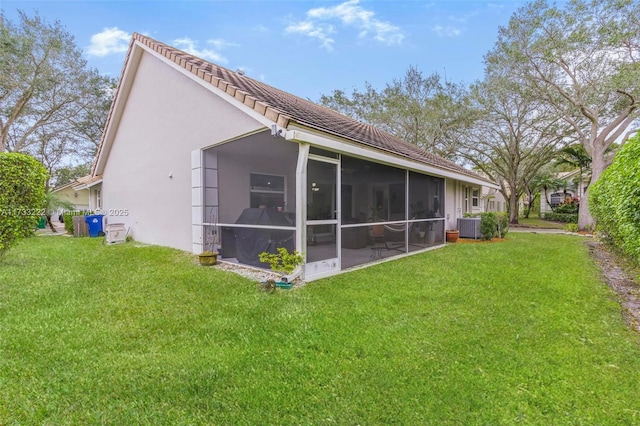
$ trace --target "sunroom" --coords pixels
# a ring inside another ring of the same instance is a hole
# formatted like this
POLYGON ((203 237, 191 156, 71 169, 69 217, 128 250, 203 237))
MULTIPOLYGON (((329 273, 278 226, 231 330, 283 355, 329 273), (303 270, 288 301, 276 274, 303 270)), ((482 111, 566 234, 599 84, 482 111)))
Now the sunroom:
POLYGON ((304 279, 311 280, 334 274, 346 269, 443 245, 445 232, 445 177, 421 172, 419 163, 413 164, 415 168, 406 167, 411 161, 399 161, 391 155, 325 139, 322 145, 303 140, 314 138, 297 131, 274 135, 269 131, 263 131, 211 147, 201 151, 201 167, 194 170, 202 175, 203 250, 215 248, 220 252, 223 260, 264 268, 258 257, 261 252, 274 252, 280 247, 301 252, 305 256, 304 279))

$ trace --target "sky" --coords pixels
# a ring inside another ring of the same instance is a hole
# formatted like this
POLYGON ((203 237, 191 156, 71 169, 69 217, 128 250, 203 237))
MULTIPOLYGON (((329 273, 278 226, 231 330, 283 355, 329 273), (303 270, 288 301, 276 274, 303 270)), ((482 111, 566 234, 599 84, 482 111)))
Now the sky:
POLYGON ((242 69, 247 75, 295 95, 315 101, 337 89, 350 93, 354 89, 364 90, 366 81, 379 90, 395 79, 401 79, 412 65, 427 75, 437 73, 451 82, 469 84, 482 78, 484 71, 483 56, 493 48, 500 26, 506 26, 512 14, 526 2, 513 0, 474 1, 470 0, 400 1, 386 0, 309 1, 262 0, 158 1, 91 1, 87 0, 61 1, 0 0, 0 8, 8 20, 18 23, 18 8, 30 15, 37 13, 48 22, 59 21, 74 37, 90 66, 97 68, 101 73, 116 77, 120 75, 131 34, 138 32, 232 70, 242 69))

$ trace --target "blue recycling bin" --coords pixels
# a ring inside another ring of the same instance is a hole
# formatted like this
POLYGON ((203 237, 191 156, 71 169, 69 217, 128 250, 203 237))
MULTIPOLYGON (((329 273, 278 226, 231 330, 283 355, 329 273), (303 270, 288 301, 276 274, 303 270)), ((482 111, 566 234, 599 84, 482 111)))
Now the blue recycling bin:
POLYGON ((86 215, 85 220, 87 224, 88 232, 90 237, 98 237, 103 231, 103 219, 104 215, 98 214, 94 215, 86 215))

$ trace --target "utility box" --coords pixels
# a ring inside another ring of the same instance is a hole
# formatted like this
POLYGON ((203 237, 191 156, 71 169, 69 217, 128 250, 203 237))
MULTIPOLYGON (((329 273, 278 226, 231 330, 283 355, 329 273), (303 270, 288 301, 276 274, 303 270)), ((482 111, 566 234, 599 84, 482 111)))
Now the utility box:
POLYGON ((473 217, 469 218, 457 218, 457 225, 460 238, 471 238, 476 239, 480 238, 480 223, 481 219, 478 217, 473 217))
POLYGON ((107 244, 113 244, 124 243, 126 240, 126 226, 121 223, 116 223, 114 224, 107 224, 105 232, 106 236, 105 240, 107 244))

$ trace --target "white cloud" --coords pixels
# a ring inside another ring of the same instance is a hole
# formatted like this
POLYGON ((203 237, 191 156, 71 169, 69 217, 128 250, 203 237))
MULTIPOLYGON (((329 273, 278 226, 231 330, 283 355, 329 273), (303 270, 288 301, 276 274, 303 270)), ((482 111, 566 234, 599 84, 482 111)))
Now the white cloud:
POLYGON ((110 54, 126 52, 128 48, 131 37, 131 34, 119 29, 117 26, 112 28, 104 28, 102 32, 91 35, 91 43, 87 50, 87 53, 92 56, 104 57, 110 54))
POLYGON ((207 43, 213 45, 215 49, 221 50, 227 47, 235 47, 239 46, 239 44, 227 41, 223 39, 217 38, 215 39, 211 39, 207 41, 207 43))
POLYGON ((322 47, 329 51, 333 50, 334 39, 327 35, 335 32, 332 25, 317 24, 310 21, 303 21, 296 24, 289 25, 285 30, 286 33, 296 33, 305 35, 311 38, 316 38, 321 41, 321 47, 322 47))
POLYGON ((288 26, 285 31, 289 33, 297 33, 306 35, 312 38, 316 38, 322 42, 321 46, 331 51, 334 40, 328 35, 335 32, 334 27, 324 22, 336 20, 348 27, 353 27, 359 30, 359 38, 370 37, 382 43, 390 45, 400 44, 404 38, 400 28, 388 22, 382 21, 375 17, 375 12, 365 9, 359 5, 359 0, 350 0, 332 7, 321 7, 308 10, 306 14, 306 20, 288 26))
POLYGON ((451 26, 447 26, 437 25, 434 27, 432 27, 432 31, 436 33, 438 36, 443 37, 454 37, 458 36, 462 34, 462 30, 459 28, 451 26))
POLYGON ((220 42, 217 43, 210 39, 209 43, 214 45, 215 50, 206 48, 200 50, 197 46, 197 42, 187 37, 182 37, 173 41, 174 46, 192 55, 218 63, 227 63, 228 61, 223 55, 218 52, 222 45, 220 42))

